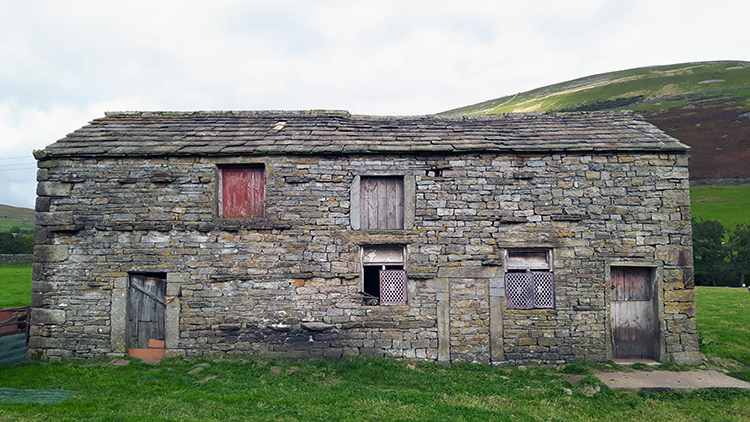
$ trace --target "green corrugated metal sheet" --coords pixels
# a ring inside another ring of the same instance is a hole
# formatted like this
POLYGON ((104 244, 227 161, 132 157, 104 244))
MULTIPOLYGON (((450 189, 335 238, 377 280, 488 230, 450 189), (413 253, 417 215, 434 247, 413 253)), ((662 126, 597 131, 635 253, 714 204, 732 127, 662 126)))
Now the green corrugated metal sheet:
POLYGON ((25 361, 27 353, 26 337, 25 333, 19 333, 8 336, 0 337, 0 366, 4 366, 16 364, 25 361))

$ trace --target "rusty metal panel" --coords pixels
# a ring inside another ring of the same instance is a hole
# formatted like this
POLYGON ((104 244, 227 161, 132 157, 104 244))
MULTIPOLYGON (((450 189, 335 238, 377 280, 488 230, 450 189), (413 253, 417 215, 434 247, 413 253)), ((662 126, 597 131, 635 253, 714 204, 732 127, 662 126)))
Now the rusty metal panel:
POLYGON ((265 216, 265 173, 263 167, 226 167, 221 169, 221 216, 229 218, 259 218, 265 216))
POLYGON ((378 176, 376 177, 360 177, 360 224, 362 230, 399 230, 404 228, 404 187, 403 176, 378 176))
POLYGON ((20 333, 24 333, 28 336, 29 324, 30 306, 24 306, 22 307, 16 307, 0 309, 0 337, 4 336, 8 336, 20 333))
POLYGON ((150 340, 165 340, 165 310, 166 306, 164 299, 166 292, 166 278, 149 275, 130 275, 130 283, 128 303, 128 348, 148 348, 150 340))
POLYGON ((407 280, 406 271, 402 270, 382 270, 379 272, 380 276, 380 304, 383 306, 390 306, 407 305, 407 280))
POLYGON ((656 329, 652 296, 652 269, 641 267, 612 267, 610 271, 612 286, 611 319, 611 325, 613 341, 613 358, 654 358, 656 336, 656 329))

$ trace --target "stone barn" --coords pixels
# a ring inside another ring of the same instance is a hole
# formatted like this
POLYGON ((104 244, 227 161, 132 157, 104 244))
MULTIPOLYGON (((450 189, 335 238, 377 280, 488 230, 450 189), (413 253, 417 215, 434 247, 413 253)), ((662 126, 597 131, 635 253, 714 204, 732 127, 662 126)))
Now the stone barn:
POLYGON ((51 359, 123 354, 150 347, 172 356, 241 353, 300 355, 322 357, 360 354, 450 362, 551 364, 633 358, 700 364, 694 304, 687 147, 631 113, 549 114, 448 118, 433 116, 399 117, 354 116, 342 111, 231 112, 111 112, 34 154, 38 161, 37 218, 30 347, 33 356, 51 359))

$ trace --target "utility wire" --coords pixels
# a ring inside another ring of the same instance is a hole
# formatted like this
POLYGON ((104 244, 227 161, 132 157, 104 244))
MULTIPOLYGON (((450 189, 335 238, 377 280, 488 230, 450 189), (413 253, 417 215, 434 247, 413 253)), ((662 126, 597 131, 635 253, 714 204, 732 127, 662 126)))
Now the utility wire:
POLYGON ((29 158, 34 158, 31 156, 15 156, 13 157, 0 157, 0 160, 18 159, 24 158, 28 159, 29 158))
POLYGON ((34 164, 33 166, 29 165, 31 166, 26 166, 8 167, 4 167, 0 166, 0 171, 10 171, 29 170, 38 168, 34 164))

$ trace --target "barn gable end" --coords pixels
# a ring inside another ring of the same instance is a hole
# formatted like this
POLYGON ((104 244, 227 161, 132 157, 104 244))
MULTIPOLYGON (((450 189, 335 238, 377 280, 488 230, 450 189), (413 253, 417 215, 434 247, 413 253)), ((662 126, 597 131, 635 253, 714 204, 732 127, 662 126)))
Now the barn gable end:
POLYGON ((553 363, 635 357, 690 364, 700 364, 694 309, 687 147, 630 113, 512 115, 471 118, 351 116, 344 111, 110 113, 36 153, 39 165, 31 346, 37 355, 52 359, 126 353, 156 335, 168 354, 201 355, 226 352, 324 356, 366 354, 440 361, 502 363, 553 363))

